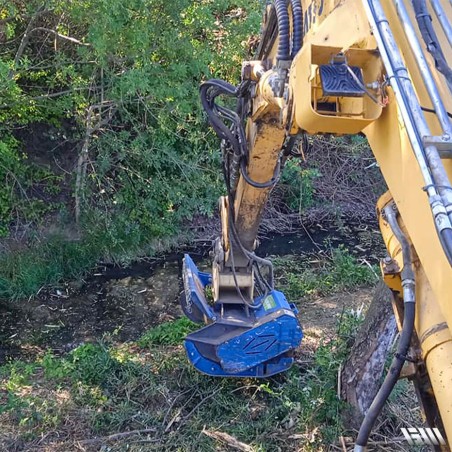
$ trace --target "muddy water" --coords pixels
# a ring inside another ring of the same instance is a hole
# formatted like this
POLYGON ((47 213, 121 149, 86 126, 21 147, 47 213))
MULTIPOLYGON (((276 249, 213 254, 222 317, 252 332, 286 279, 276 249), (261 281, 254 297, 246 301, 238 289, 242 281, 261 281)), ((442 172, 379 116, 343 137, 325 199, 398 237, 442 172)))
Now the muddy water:
MULTIPOLYGON (((56 353, 66 352, 83 343, 101 338, 106 335, 117 341, 135 340, 148 328, 183 315, 179 306, 179 296, 182 290, 181 277, 181 263, 184 252, 189 251, 194 260, 206 269, 208 265, 208 254, 210 250, 210 242, 197 242, 197 247, 151 259, 145 259, 125 268, 109 265, 100 265, 86 280, 63 284, 57 288, 43 290, 33 299, 9 304, 0 302, 0 363, 10 358, 34 356, 50 348, 56 353)), ((374 264, 383 253, 379 232, 370 227, 344 226, 341 230, 316 228, 283 235, 274 235, 262 239, 257 253, 263 257, 296 254, 301 258, 324 252, 329 248, 343 244, 353 253, 374 264)))

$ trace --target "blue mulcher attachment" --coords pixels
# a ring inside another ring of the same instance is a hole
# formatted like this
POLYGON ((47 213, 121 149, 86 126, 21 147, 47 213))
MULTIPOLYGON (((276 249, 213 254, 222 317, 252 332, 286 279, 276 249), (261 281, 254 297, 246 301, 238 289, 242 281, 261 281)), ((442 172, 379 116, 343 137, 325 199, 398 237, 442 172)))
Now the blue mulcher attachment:
POLYGON ((281 292, 273 290, 262 296, 255 299, 257 309, 247 310, 244 305, 226 305, 219 303, 212 305, 206 300, 205 287, 213 282, 210 274, 199 272, 189 255, 185 255, 183 265, 184 295, 180 302, 186 315, 194 322, 207 323, 205 327, 187 336, 184 344, 189 359, 196 369, 208 375, 228 377, 268 377, 288 369, 293 363, 291 353, 300 343, 303 336, 301 327, 296 316, 297 312, 295 305, 289 303, 281 292))

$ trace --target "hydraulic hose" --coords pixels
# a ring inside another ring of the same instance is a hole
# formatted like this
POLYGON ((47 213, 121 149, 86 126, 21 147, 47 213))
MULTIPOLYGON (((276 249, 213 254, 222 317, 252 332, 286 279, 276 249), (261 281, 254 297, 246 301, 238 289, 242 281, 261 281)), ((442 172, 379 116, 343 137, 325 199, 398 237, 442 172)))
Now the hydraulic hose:
MULTIPOLYGON (((437 151, 434 146, 424 146, 423 137, 432 135, 429 127, 422 112, 422 107, 418 104, 417 96, 404 63, 402 56, 394 38, 380 0, 367 0, 364 5, 367 10, 369 20, 373 28, 381 56, 396 96, 397 102, 404 121, 411 144, 425 183, 424 189, 428 195, 428 199, 440 240, 450 264, 452 265, 452 233, 444 232, 450 228, 448 223, 452 221, 452 214, 447 214, 446 207, 452 203, 452 188, 437 151)), ((418 21, 423 21, 419 8, 426 4, 420 0, 412 0, 416 13, 418 21)), ((424 41, 428 38, 423 35, 424 41)))
POLYGON ((400 228, 396 215, 395 204, 391 203, 384 209, 384 213, 392 231, 402 247, 403 265, 403 269, 401 275, 403 291, 404 311, 403 325, 396 354, 394 357, 387 375, 364 418, 359 431, 354 450, 356 452, 361 452, 365 451, 369 436, 375 422, 398 379, 409 349, 412 335, 414 329, 415 313, 415 276, 412 267, 412 260, 410 244, 400 228))
POLYGON ((244 159, 242 159, 240 169, 243 177, 248 184, 255 188, 261 189, 273 187, 279 181, 280 175, 281 166, 281 162, 279 159, 278 161, 273 174, 272 178, 265 182, 260 183, 255 181, 251 179, 247 172, 246 163, 244 159))
MULTIPOLYGON (((235 242, 239 247, 242 253, 250 259, 250 261, 257 263, 255 264, 260 264, 268 267, 269 271, 269 279, 268 283, 271 291, 274 287, 274 272, 272 263, 270 260, 257 256, 255 253, 248 250, 242 244, 234 223, 232 220, 230 223, 230 228, 231 236, 234 238, 235 242)), ((233 212, 230 206, 230 217, 228 218, 233 218, 233 212)), ((232 204, 229 205, 232 206, 232 204)))
POLYGON ((439 233, 440 241, 445 252, 447 258, 449 262, 452 266, 452 229, 444 229, 439 233))
POLYGON ((292 60, 301 48, 303 41, 303 17, 301 4, 300 0, 291 0, 292 16, 292 43, 291 58, 292 60))
POLYGON ((412 2, 419 28, 427 49, 434 59, 437 70, 442 73, 446 79, 450 90, 452 87, 452 70, 447 63, 441 48, 436 34, 433 28, 432 20, 427 7, 425 0, 412 0, 412 2))
POLYGON ((278 28, 279 41, 277 51, 277 57, 276 55, 277 62, 290 61, 290 26, 289 15, 286 0, 274 0, 274 4, 276 12, 278 28))

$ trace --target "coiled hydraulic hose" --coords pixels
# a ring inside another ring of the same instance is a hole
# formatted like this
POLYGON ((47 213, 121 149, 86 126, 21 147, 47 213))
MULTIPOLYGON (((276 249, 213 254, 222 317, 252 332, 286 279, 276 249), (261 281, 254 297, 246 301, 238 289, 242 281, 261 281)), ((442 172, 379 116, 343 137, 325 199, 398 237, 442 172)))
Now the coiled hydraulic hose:
POLYGON ((276 12, 277 19, 279 40, 276 59, 278 63, 284 61, 290 61, 290 26, 289 15, 286 0, 274 0, 274 4, 276 12))
POLYGON ((275 186, 278 182, 280 177, 281 167, 281 162, 279 159, 274 170, 273 176, 268 181, 260 183, 251 179, 247 172, 247 166, 245 160, 242 160, 241 163, 240 170, 243 177, 248 184, 255 188, 261 189, 268 188, 275 186))
POLYGON ((387 375, 384 381, 365 416, 360 428, 354 451, 359 452, 365 451, 370 433, 375 422, 398 379, 409 349, 412 335, 414 329, 415 313, 415 276, 412 267, 412 260, 410 244, 400 228, 396 215, 395 204, 392 203, 383 210, 392 231, 402 247, 403 265, 403 269, 401 275, 403 291, 404 309, 404 316, 402 329, 397 350, 387 375))
POLYGON ((301 48, 303 41, 303 17, 301 4, 300 0, 291 0, 292 16, 293 31, 292 32, 292 43, 291 58, 292 60, 301 48))

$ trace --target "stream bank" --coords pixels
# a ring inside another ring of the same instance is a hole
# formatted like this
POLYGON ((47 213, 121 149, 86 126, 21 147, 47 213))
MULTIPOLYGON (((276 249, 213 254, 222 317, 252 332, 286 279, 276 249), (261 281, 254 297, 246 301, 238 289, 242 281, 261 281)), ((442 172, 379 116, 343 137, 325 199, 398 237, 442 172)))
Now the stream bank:
MULTIPOLYGON (((65 353, 84 343, 98 340, 107 335, 120 343, 135 340, 149 328, 182 316, 178 298, 182 290, 181 271, 183 254, 188 251, 198 265, 208 270, 211 241, 196 241, 196 246, 190 246, 153 258, 142 259, 126 267, 104 264, 99 264, 85 280, 64 283, 56 287, 42 288, 35 297, 13 303, 0 302, 0 363, 17 358, 31 358, 50 349, 56 354, 65 353)), ((281 257, 295 254, 299 259, 308 261, 323 255, 327 256, 330 250, 342 246, 346 247, 353 255, 369 264, 376 264, 384 254, 379 231, 372 226, 347 224, 339 228, 323 228, 319 225, 311 228, 283 235, 274 234, 261 238, 257 253, 263 257, 281 257)), ((316 312, 305 314, 315 320, 316 312)), ((345 302, 339 295, 341 307, 345 302)))

